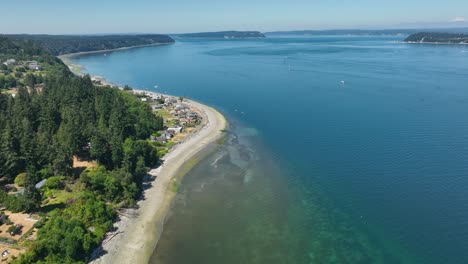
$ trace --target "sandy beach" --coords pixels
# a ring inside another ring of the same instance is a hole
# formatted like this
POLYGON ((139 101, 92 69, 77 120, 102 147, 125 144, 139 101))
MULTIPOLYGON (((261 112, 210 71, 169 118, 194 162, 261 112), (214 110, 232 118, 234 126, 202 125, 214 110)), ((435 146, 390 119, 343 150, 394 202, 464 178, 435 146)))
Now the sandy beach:
POLYGON ((202 128, 188 138, 183 142, 176 145, 167 155, 163 157, 163 165, 150 171, 149 174, 156 177, 149 188, 144 191, 144 199, 138 203, 138 209, 128 210, 115 225, 117 229, 115 233, 109 236, 110 240, 103 241, 103 248, 107 253, 91 263, 147 263, 156 245, 163 230, 163 225, 172 201, 176 194, 171 188, 171 183, 178 173, 180 168, 191 158, 211 143, 212 143, 222 136, 222 131, 226 126, 226 120, 219 112, 208 106, 192 101, 188 101, 188 104, 199 109, 203 115, 203 119, 202 128))
MULTIPOLYGON (((93 259, 91 263, 147 263, 161 235, 166 216, 169 211, 172 201, 176 194, 173 190, 172 182, 183 176, 185 171, 181 171, 185 163, 212 143, 223 136, 223 131, 227 126, 227 122, 222 114, 211 107, 191 100, 185 100, 186 104, 199 110, 202 116, 202 123, 198 129, 176 144, 162 159, 162 165, 150 171, 151 180, 146 184, 150 185, 143 191, 143 199, 139 201, 136 209, 129 209, 119 213, 119 220, 113 224, 116 230, 108 235, 102 243, 102 249, 98 258, 93 259)), ((60 58, 69 68, 82 66, 73 64, 62 56, 60 58)), ((92 76, 92 78, 101 80, 106 85, 111 83, 101 77, 92 76)), ((137 93, 153 93, 145 90, 133 90, 137 93)))

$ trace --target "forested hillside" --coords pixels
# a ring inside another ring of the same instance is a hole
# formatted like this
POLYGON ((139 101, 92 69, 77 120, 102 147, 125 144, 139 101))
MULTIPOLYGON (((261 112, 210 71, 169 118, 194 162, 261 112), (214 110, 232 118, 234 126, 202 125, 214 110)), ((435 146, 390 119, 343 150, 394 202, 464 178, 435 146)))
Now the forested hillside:
MULTIPOLYGON (((43 82, 44 77, 50 73, 62 71, 65 67, 63 63, 49 52, 43 48, 37 43, 30 41, 20 41, 15 44, 6 38, 1 36, 0 37, 0 90, 14 88, 18 86, 32 86, 43 82), (40 71, 30 69, 25 61, 33 62, 42 67, 40 71), (16 61, 10 65, 7 65, 6 61, 11 60, 12 58, 16 61)), ((64 75, 71 74, 68 72, 63 72, 64 75)))
POLYGON ((108 35, 104 36, 74 35, 5 35, 13 41, 33 41, 46 48, 54 55, 60 55, 72 53, 95 51, 114 49, 125 47, 139 46, 143 45, 164 44, 175 42, 172 38, 166 35, 152 34, 147 34, 145 35, 108 35))
POLYGON ((261 32, 255 31, 221 31, 219 32, 209 32, 195 33, 179 34, 175 36, 186 38, 265 38, 265 37, 261 32))
MULTIPOLYGON (((149 106, 130 94, 113 88, 94 86, 88 75, 82 78, 72 75, 65 66, 54 58, 49 52, 35 46, 29 49, 30 42, 13 43, 0 37, 0 54, 26 60, 52 61, 53 66, 44 79, 44 85, 40 88, 19 86, 16 96, 0 92, 0 203, 8 210, 15 212, 26 212, 41 215, 41 220, 34 225, 38 230, 36 240, 19 241, 29 250, 15 261, 19 263, 85 263, 112 225, 116 208, 134 205, 142 186, 142 180, 149 167, 156 165, 158 158, 157 149, 147 140, 152 133, 162 129, 163 122, 162 118, 154 115, 149 106), (91 161, 97 164, 86 169, 74 166, 74 160, 91 161), (37 182, 47 179, 45 186, 37 187, 37 182), (22 192, 15 192, 15 188, 22 188, 22 192)), ((0 224, 8 224, 1 220, 0 224)))
POLYGON ((413 34, 406 38, 404 42, 409 42, 432 43, 437 43, 458 44, 464 44, 468 43, 468 34, 459 34, 447 33, 427 32, 421 32, 419 33, 413 34))

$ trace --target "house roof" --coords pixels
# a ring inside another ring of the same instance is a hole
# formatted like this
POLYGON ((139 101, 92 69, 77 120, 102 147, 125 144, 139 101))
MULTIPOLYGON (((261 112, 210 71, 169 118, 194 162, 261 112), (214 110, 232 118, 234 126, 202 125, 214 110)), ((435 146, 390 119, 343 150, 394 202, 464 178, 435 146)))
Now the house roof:
POLYGON ((47 180, 48 179, 44 179, 42 180, 35 185, 35 188, 38 189, 42 188, 45 184, 47 180))

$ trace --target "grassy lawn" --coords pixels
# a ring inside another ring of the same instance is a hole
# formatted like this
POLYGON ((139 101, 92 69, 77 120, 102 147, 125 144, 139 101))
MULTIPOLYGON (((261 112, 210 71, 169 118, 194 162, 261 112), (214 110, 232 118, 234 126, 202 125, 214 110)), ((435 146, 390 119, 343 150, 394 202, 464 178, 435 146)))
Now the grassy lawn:
POLYGON ((172 118, 172 116, 169 111, 170 110, 165 109, 161 109, 156 113, 162 117, 166 119, 171 118, 172 118))
POLYGON ((166 126, 167 125, 169 127, 175 126, 176 124, 175 120, 171 119, 172 120, 167 120, 166 126))
POLYGON ((46 198, 43 203, 43 208, 47 212, 51 210, 47 210, 49 209, 54 209, 58 206, 59 207, 65 204, 68 200, 73 199, 78 199, 81 195, 84 188, 80 181, 78 181, 74 183, 70 183, 66 185, 67 187, 63 190, 53 190, 47 191, 47 195, 50 198, 46 198))

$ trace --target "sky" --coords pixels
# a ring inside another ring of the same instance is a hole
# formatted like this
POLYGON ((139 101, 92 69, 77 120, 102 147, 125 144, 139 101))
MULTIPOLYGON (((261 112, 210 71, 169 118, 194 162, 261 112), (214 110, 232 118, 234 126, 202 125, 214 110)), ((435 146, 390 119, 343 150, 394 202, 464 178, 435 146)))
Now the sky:
POLYGON ((14 33, 75 34, 118 33, 180 33, 227 30, 256 30, 264 32, 282 30, 326 29, 349 29, 353 28, 370 29, 427 27, 451 27, 468 26, 468 0, 280 0, 131 0, 77 0, 73 1, 53 0, 0 0, 0 33, 10 34, 14 33))

